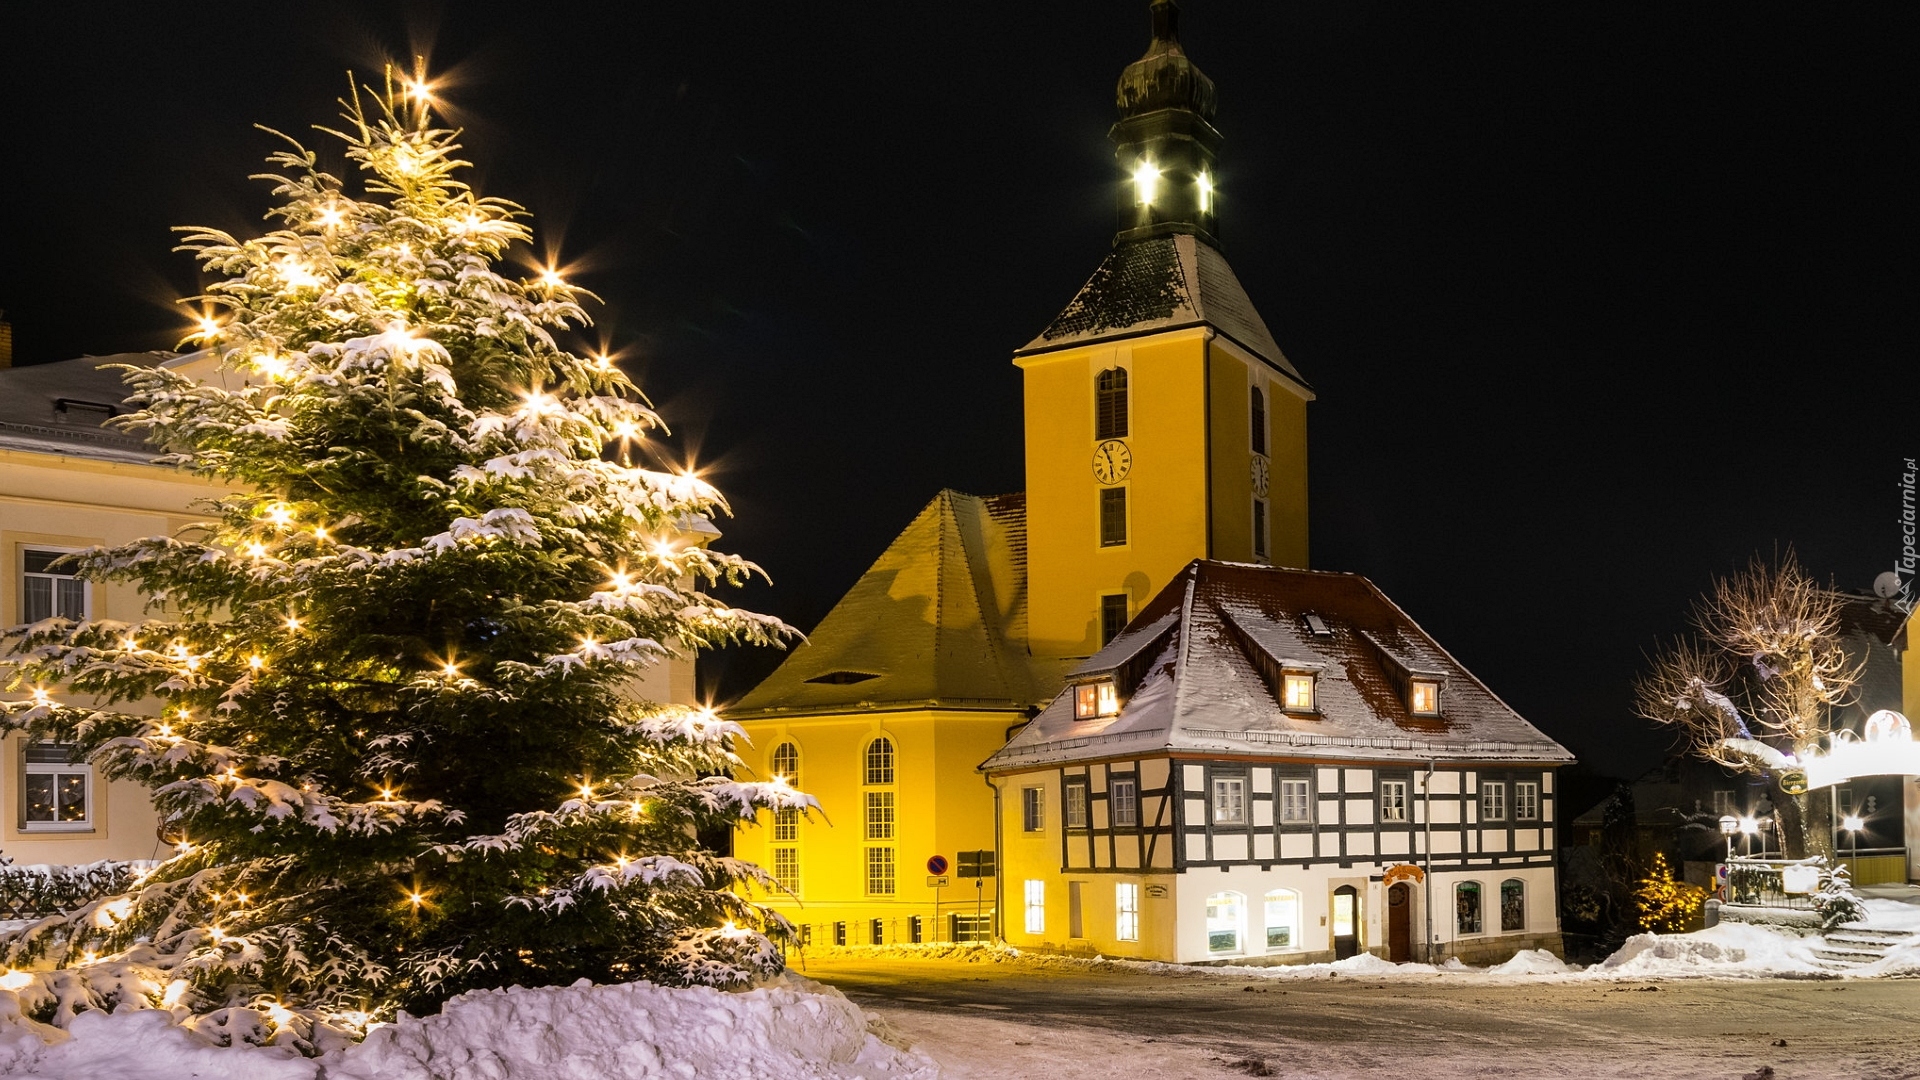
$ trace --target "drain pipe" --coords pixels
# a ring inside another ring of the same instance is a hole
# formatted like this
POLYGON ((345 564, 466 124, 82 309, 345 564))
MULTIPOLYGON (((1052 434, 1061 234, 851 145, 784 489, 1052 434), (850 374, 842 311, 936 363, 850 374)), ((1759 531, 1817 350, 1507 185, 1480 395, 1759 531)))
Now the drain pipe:
POLYGON ((1423 786, 1423 812, 1425 828, 1425 872, 1423 876, 1425 925, 1427 942, 1424 950, 1426 962, 1432 963, 1435 943, 1433 928, 1432 897, 1432 842, 1431 787, 1436 762, 1430 759, 1423 786))

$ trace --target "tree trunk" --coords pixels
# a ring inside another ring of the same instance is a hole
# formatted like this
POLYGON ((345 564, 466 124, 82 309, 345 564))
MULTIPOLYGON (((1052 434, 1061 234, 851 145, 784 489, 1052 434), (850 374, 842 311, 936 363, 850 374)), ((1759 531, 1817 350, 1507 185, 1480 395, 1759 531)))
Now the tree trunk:
POLYGON ((1793 859, 1821 856, 1832 862, 1834 855, 1831 829, 1827 817, 1825 803, 1816 801, 1815 796, 1829 797, 1823 792, 1792 795, 1781 793, 1773 799, 1784 858, 1793 859))

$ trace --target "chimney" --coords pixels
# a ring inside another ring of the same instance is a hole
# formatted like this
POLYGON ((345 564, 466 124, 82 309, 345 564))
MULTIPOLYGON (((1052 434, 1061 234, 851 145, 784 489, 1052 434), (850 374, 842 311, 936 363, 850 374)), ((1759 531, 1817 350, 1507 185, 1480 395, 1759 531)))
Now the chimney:
POLYGON ((13 345, 11 324, 4 319, 4 309, 0 309, 0 369, 7 369, 13 367, 13 345))

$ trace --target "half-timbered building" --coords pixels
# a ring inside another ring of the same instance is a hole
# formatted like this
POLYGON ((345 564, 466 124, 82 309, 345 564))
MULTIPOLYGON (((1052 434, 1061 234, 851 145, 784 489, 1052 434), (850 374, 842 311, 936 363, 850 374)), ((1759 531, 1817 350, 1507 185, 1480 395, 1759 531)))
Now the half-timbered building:
POLYGON ((1555 769, 1573 759, 1481 684, 1365 577, 1196 560, 1149 603, 1123 633, 1073 672, 1064 690, 982 767, 996 793, 1006 940, 1014 944, 1171 961, 1313 962, 1369 952, 1393 959, 1503 960, 1522 948, 1561 949, 1556 898, 1555 769))

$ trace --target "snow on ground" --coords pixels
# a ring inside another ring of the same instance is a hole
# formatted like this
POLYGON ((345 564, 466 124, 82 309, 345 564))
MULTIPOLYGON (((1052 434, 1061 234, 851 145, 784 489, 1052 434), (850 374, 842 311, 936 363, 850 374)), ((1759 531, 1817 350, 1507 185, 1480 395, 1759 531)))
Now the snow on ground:
POLYGON ((358 1045, 307 1060, 284 1046, 215 1048, 181 1027, 163 1010, 81 1015, 66 1037, 20 1016, 13 994, 0 991, 0 1076, 58 1080, 538 1080, 600 1080, 607 1077, 736 1080, 935 1080, 939 1068, 925 1054, 890 1044, 869 1030, 869 1017, 837 991, 791 974, 752 991, 732 993, 703 988, 671 990, 646 983, 480 991, 453 998, 438 1015, 382 1025, 358 1045))

